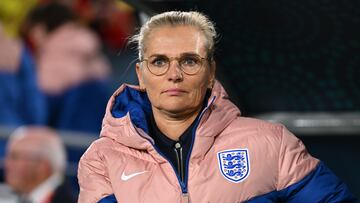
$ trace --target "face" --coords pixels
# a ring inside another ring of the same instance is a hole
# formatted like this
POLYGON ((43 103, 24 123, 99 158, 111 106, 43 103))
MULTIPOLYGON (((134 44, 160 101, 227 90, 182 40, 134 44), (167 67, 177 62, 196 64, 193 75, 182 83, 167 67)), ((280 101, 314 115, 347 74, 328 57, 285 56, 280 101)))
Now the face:
POLYGON ((42 180, 43 175, 45 174, 43 169, 45 164, 43 159, 42 159, 34 153, 34 149, 27 147, 27 142, 19 141, 14 141, 14 143, 10 144, 8 148, 7 154, 5 160, 5 175, 6 183, 15 191, 21 193, 28 193, 38 185, 42 180))
MULTIPOLYGON (((151 73, 147 68, 145 62, 138 64, 136 68, 139 81, 140 87, 146 89, 147 94, 152 105, 153 111, 157 111, 180 116, 186 114, 197 112, 202 106, 207 89, 211 86, 214 79, 215 69, 214 63, 211 64, 205 59, 200 70, 195 75, 188 75, 182 71, 177 60, 171 60, 169 69, 165 74, 158 76, 151 73)), ((207 58, 205 46, 205 38, 201 32, 196 28, 191 26, 177 26, 173 27, 165 26, 153 30, 149 35, 146 42, 146 49, 144 53, 144 58, 147 59, 156 56, 165 56, 168 58, 179 58, 185 55, 197 55, 203 58, 207 58)))

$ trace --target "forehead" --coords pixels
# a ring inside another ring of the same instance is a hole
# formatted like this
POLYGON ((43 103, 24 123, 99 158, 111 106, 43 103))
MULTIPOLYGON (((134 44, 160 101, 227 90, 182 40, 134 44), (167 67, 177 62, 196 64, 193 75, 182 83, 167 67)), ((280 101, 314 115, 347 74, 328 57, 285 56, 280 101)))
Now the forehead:
POLYGON ((204 36, 200 30, 193 26, 162 26, 164 27, 157 28, 151 31, 147 38, 146 43, 146 47, 144 55, 149 56, 156 54, 171 56, 177 56, 183 53, 194 53, 204 56, 206 52, 205 45, 206 40, 204 36))
POLYGON ((33 149, 37 147, 36 142, 35 144, 32 140, 24 139, 16 139, 12 141, 8 144, 8 150, 11 151, 15 151, 20 152, 24 151, 26 152, 30 151, 34 151, 33 149))

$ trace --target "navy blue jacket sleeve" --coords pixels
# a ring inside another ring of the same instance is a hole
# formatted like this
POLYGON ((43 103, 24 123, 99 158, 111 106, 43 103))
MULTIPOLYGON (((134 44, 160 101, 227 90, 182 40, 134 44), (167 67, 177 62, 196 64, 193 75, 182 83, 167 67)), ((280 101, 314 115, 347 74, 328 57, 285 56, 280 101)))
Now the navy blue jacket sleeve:
POLYGON ((358 201, 350 192, 345 184, 323 163, 321 161, 316 168, 310 173, 298 182, 282 190, 278 191, 274 191, 264 195, 254 198, 247 202, 251 203, 279 202, 296 203, 354 203, 358 201))
POLYGON ((117 203, 117 201, 115 197, 116 196, 112 194, 112 195, 107 196, 102 199, 99 201, 97 202, 100 203, 117 203))
POLYGON ((312 172, 297 183, 279 192, 281 198, 287 202, 291 203, 310 202, 327 202, 331 203, 348 202, 357 202, 355 197, 351 194, 348 188, 323 162, 320 162, 313 172, 312 172))

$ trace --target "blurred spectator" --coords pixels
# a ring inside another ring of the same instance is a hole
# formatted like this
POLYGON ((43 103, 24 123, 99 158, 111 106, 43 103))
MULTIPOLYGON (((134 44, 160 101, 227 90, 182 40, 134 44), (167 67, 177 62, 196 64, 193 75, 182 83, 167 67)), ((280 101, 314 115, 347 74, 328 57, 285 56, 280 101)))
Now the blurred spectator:
POLYGON ((46 127, 32 127, 20 127, 11 135, 7 147, 7 152, 5 160, 5 178, 6 182, 18 196, 20 202, 43 203, 70 203, 75 202, 70 189, 64 182, 64 175, 66 168, 66 155, 64 146, 56 132, 46 127))
POLYGON ((45 101, 43 96, 39 90, 36 83, 36 77, 34 73, 35 68, 33 58, 28 49, 18 40, 9 38, 4 34, 0 22, 0 125, 14 126, 18 126, 26 124, 44 124, 46 119, 45 101))
POLYGON ((94 79, 103 79, 107 77, 109 72, 109 67, 105 59, 100 52, 100 45, 96 35, 84 27, 75 22, 75 18, 72 13, 67 7, 57 3, 52 3, 39 6, 30 12, 28 23, 28 36, 34 47, 36 52, 38 63, 38 76, 40 88, 48 94, 61 94, 70 87, 76 86, 84 81, 94 79))
POLYGON ((38 85, 47 97, 49 108, 49 113, 48 124, 56 128, 70 130, 75 130, 93 132, 97 133, 100 129, 102 118, 108 98, 111 92, 107 85, 110 68, 106 59, 101 53, 101 47, 97 36, 88 29, 77 23, 73 14, 70 9, 62 4, 53 2, 35 7, 29 14, 24 26, 24 32, 28 39, 31 43, 37 59, 37 66, 38 85))

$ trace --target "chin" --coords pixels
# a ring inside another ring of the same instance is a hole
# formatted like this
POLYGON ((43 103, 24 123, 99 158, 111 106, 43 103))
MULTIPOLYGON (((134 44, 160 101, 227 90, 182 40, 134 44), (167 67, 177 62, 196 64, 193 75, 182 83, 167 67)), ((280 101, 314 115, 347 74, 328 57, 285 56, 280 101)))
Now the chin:
POLYGON ((187 109, 183 108, 182 108, 178 106, 174 106, 170 107, 165 107, 162 109, 168 112, 175 113, 173 114, 178 113, 185 112, 183 111, 187 109))
POLYGON ((179 105, 174 104, 170 106, 166 106, 162 109, 164 110, 171 113, 172 114, 176 114, 181 115, 187 112, 191 112, 193 108, 191 105, 191 107, 189 106, 185 106, 182 104, 177 104, 179 105))

